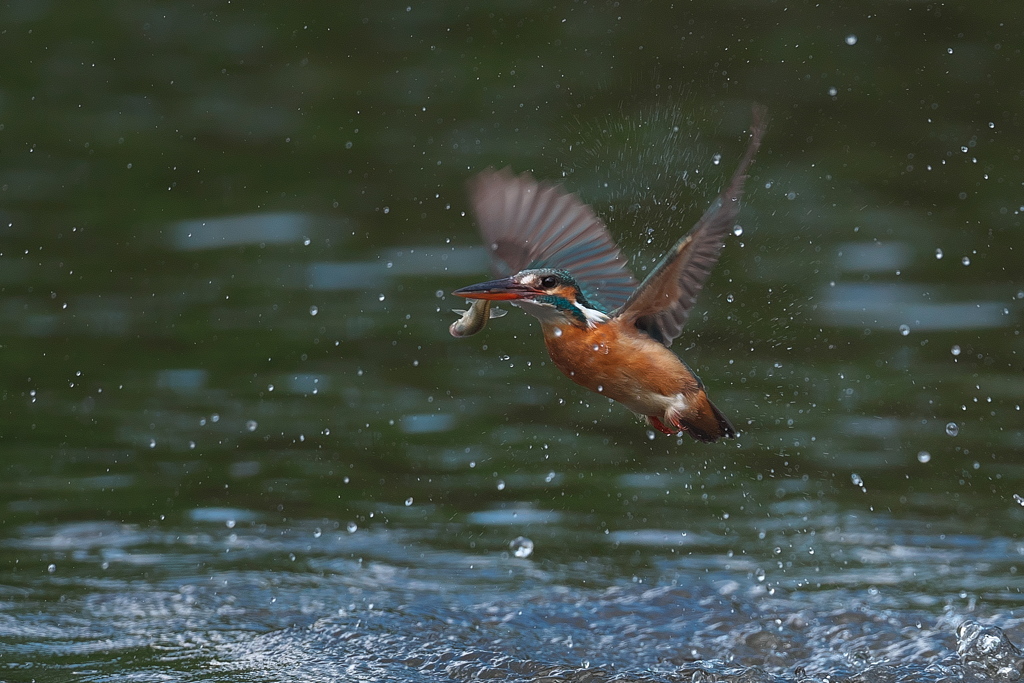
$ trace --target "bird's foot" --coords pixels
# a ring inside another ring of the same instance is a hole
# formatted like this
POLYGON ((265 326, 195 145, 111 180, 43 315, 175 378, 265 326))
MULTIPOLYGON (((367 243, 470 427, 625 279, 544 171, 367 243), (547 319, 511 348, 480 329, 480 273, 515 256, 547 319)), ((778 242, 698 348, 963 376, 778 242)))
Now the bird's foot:
POLYGON ((663 422, 657 416, 646 416, 650 426, 667 435, 672 436, 678 432, 674 431, 665 426, 663 422))

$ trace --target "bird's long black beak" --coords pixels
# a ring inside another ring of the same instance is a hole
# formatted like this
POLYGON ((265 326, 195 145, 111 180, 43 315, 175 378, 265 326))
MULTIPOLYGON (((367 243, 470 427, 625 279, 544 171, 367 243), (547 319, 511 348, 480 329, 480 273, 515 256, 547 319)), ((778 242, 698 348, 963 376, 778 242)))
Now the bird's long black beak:
POLYGON ((503 278, 472 285, 456 290, 452 294, 462 297, 473 299, 502 300, 511 300, 523 298, 537 294, 538 290, 519 283, 510 278, 503 278))

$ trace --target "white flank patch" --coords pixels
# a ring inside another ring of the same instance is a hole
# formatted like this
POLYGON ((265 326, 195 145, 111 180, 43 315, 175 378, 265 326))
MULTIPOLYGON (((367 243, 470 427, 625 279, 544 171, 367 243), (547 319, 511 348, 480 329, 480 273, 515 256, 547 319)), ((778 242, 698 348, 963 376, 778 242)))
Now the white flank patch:
POLYGON ((665 414, 666 419, 671 423, 688 409, 689 404, 685 399, 682 393, 678 393, 671 397, 666 397, 667 403, 665 414))

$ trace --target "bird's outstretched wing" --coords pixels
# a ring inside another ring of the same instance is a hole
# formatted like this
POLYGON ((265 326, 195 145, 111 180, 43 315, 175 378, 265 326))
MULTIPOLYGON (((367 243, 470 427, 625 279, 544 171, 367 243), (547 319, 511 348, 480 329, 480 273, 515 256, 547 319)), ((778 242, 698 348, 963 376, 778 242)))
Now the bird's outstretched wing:
POLYGON ((559 186, 537 182, 528 174, 515 175, 508 169, 487 169, 469 182, 470 199, 483 241, 490 251, 492 269, 496 276, 505 277, 528 268, 552 268, 566 270, 571 274, 587 298, 607 312, 624 304, 637 285, 622 254, 603 223, 586 204, 559 186))
POLYGON ((727 235, 733 229, 740 207, 739 202, 750 165, 760 145, 767 121, 765 109, 755 106, 750 140, 745 154, 727 186, 718 196, 693 228, 681 238, 613 316, 632 323, 659 342, 669 347, 684 327, 696 297, 717 260, 727 235))

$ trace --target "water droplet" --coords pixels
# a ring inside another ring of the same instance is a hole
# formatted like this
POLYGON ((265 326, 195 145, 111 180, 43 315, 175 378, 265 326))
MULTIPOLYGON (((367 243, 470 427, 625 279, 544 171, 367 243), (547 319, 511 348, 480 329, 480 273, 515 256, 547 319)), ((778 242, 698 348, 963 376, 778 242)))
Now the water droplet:
POLYGON ((151 448, 151 449, 156 447, 157 443, 155 439, 150 439, 149 444, 149 448, 151 448))
POLYGON ((928 463, 931 459, 931 454, 927 451, 921 451, 917 454, 917 458, 920 463, 928 463))
POLYGON ((970 258, 967 256, 963 256, 965 257, 962 257, 961 261, 964 266, 969 266, 970 264, 970 258))
POLYGON ((909 326, 905 324, 901 324, 899 327, 899 331, 902 336, 908 336, 910 332, 910 330, 909 326))
POLYGON ((230 519, 229 519, 225 521, 225 526, 229 529, 233 529, 236 525, 236 520, 230 519))
POLYGON ((545 479, 545 483, 551 483, 554 479, 556 477, 556 473, 554 471, 550 471, 546 476, 545 479))
POLYGON ((408 497, 405 501, 405 506, 408 507, 412 505, 414 501, 413 497, 408 497))
POLYGON ((54 573, 56 570, 56 565, 54 564, 49 564, 47 568, 48 573, 54 573))
POLYGON ((715 165, 719 165, 721 162, 722 157, 721 154, 717 153, 713 155, 712 159, 712 163, 715 165))
POLYGON ((854 485, 859 487, 864 488, 864 482, 861 476, 856 473, 851 473, 851 480, 854 485))
POLYGON ((727 302, 732 303, 735 299, 734 295, 730 293, 726 297, 727 302))
POLYGON ((509 549, 516 558, 527 558, 531 556, 534 550, 534 542, 529 538, 522 536, 518 536, 510 542, 509 549))
POLYGON ((498 491, 502 491, 505 489, 506 485, 504 481, 502 480, 498 480, 497 483, 497 489, 498 491))
POLYGON ((851 34, 845 37, 845 42, 847 45, 852 46, 856 44, 858 40, 857 35, 851 34))
POLYGON ((958 345, 953 345, 951 348, 951 354, 954 356, 959 356, 961 352, 961 347, 958 345))
POLYGON ((736 236, 740 236, 743 234, 743 230, 742 226, 738 225, 736 225, 733 229, 733 234, 736 236))
POLYGON ((936 259, 941 260, 943 257, 943 252, 941 248, 936 248, 935 253, 935 255, 936 259))
POLYGON ((257 429, 258 425, 257 421, 253 420, 246 421, 246 428, 248 432, 253 432, 257 429))
POLYGON ((378 301, 382 302, 385 300, 385 296, 384 294, 380 294, 378 297, 378 301))
POLYGON ((832 86, 834 87, 829 87, 828 92, 829 96, 833 97, 837 96, 838 91, 836 87, 832 86))
POLYGON ((948 422, 945 427, 945 431, 949 436, 953 437, 957 436, 959 432, 959 428, 956 422, 948 422))
POLYGON ((317 527, 314 530, 313 534, 314 538, 319 538, 322 536, 322 532, 321 528, 317 527))
POLYGON ((318 307, 315 305, 311 305, 309 311, 311 316, 314 316, 318 314, 318 307))
POLYGON ((1013 499, 1019 504, 1023 506, 1024 506, 1024 498, 1020 495, 1015 493, 1014 495, 1013 493, 1013 499))
POLYGON ((351 521, 347 523, 346 528, 349 533, 353 533, 357 531, 358 527, 356 523, 351 521))

